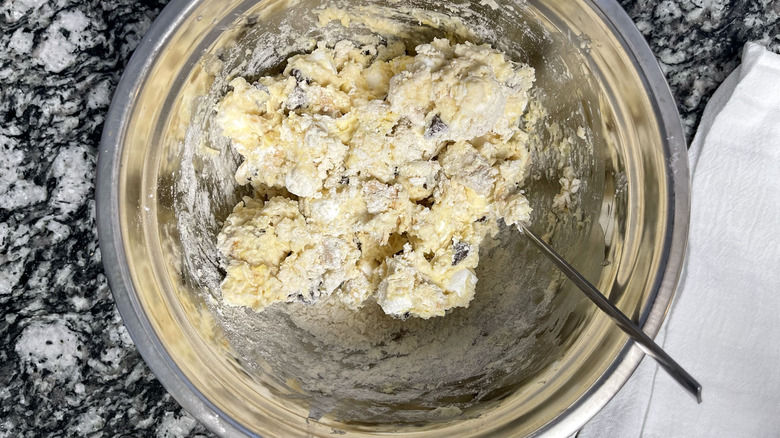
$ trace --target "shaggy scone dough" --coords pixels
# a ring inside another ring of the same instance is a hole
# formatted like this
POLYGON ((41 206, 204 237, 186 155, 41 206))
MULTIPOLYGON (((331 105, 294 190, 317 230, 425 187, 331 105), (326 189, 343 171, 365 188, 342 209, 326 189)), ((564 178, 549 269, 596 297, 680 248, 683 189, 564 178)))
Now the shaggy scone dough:
POLYGON ((235 176, 239 183, 253 185, 256 194, 238 204, 225 223, 217 243, 228 264, 221 292, 226 303, 262 310, 275 302, 298 300, 312 302, 331 293, 354 309, 373 298, 388 315, 427 317, 444 315, 448 309, 468 306, 474 295, 480 244, 487 235, 496 235, 499 219, 510 225, 529 220, 531 209, 520 187, 529 168, 528 134, 519 127, 534 78, 533 68, 512 62, 488 45, 455 44, 443 38, 417 47, 415 56, 408 56, 402 43, 363 47, 346 40, 331 46, 321 42, 312 53, 292 56, 281 75, 264 77, 251 84, 242 78, 233 79, 231 90, 218 105, 216 122, 244 159, 235 176))

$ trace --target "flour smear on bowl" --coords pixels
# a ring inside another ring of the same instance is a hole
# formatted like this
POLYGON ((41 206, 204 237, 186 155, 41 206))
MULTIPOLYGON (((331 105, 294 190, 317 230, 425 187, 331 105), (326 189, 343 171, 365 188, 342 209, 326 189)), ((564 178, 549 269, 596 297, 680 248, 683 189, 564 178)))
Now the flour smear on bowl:
POLYGON ((176 233, 180 234, 182 270, 204 302, 197 324, 205 337, 224 344, 252 375, 267 376, 306 398, 311 419, 326 415, 346 421, 413 421, 454 416, 506 386, 535 373, 551 362, 550 345, 557 345, 575 302, 557 300, 561 276, 541 255, 523 249, 528 243, 512 224, 527 220, 547 234, 567 239, 589 216, 580 212, 583 191, 579 182, 590 131, 574 132, 585 120, 574 113, 574 123, 564 123, 546 107, 540 73, 520 62, 528 55, 476 21, 464 24, 471 10, 449 3, 447 15, 406 6, 327 8, 285 17, 277 27, 250 35, 203 59, 184 92, 176 132, 181 146, 176 179, 176 233), (294 20, 305 20, 310 33, 295 32, 294 20), (387 404, 404 404, 409 409, 391 410, 387 404))

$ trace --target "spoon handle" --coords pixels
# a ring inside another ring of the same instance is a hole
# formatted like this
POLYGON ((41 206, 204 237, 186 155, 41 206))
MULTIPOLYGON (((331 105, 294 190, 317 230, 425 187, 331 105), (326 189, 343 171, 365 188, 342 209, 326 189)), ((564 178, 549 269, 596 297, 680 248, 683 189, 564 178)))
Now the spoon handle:
POLYGON ((701 404, 701 385, 619 309, 615 306, 594 286, 566 261, 551 247, 538 236, 532 232, 524 225, 520 225, 521 229, 566 276, 581 290, 627 334, 631 337, 644 352, 654 358, 665 371, 670 375, 686 390, 696 398, 697 402, 701 404))

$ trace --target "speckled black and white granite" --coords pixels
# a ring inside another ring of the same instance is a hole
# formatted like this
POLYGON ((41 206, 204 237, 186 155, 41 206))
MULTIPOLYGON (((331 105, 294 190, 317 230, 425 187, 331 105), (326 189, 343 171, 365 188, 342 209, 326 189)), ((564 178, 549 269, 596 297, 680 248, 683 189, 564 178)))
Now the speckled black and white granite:
POLYGON ((700 117, 709 98, 718 86, 739 64, 742 47, 749 41, 760 42, 776 53, 780 53, 780 0, 619 0, 648 41, 659 60, 677 102, 688 140, 692 139, 700 117))
POLYGON ((0 7, 0 310, 0 437, 99 436, 194 436, 205 431, 162 388, 140 357, 121 322, 103 274, 97 241, 93 187, 97 150, 105 113, 125 63, 165 2, 109 0, 7 0, 0 7))
MULTIPOLYGON (((4 0, 0 8, 0 226, 0 438, 51 436, 143 436, 180 437, 211 436, 166 393, 137 353, 116 311, 102 269, 95 228, 94 183, 96 156, 104 116, 117 81, 134 47, 163 6, 166 0, 4 0)), ((748 40, 760 41, 780 52, 780 0, 621 0, 658 56, 677 99, 690 140, 708 97, 738 64, 741 47, 748 40)))

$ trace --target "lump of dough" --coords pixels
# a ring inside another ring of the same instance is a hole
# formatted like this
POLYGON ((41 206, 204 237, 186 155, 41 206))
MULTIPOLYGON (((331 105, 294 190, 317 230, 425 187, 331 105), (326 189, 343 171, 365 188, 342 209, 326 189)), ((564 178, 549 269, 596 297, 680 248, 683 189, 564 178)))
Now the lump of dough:
POLYGON ((416 47, 414 56, 406 54, 403 43, 391 42, 386 46, 361 45, 345 40, 332 45, 320 42, 312 52, 291 56, 281 74, 263 77, 251 84, 244 78, 233 79, 230 90, 217 105, 216 123, 244 160, 234 176, 240 184, 251 184, 256 194, 238 204, 225 222, 217 243, 225 261, 226 275, 221 287, 224 302, 260 311, 276 303, 300 300, 310 304, 332 294, 352 309, 375 304, 393 316, 431 318, 457 307, 466 307, 475 295, 480 245, 486 236, 497 234, 499 220, 511 225, 528 220, 531 210, 521 188, 530 164, 526 133, 520 128, 533 78, 532 68, 512 62, 488 45, 452 44, 444 38, 416 47))

